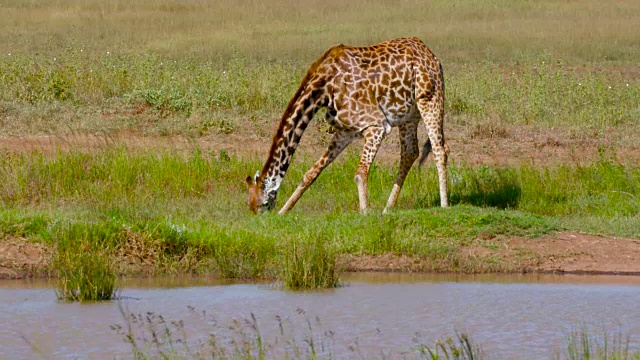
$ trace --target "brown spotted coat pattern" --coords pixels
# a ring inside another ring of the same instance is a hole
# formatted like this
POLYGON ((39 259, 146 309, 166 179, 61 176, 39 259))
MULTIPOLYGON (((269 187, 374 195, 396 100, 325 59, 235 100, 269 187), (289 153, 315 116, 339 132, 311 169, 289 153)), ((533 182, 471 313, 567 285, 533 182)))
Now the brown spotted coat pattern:
POLYGON ((355 178, 358 190, 360 211, 367 212, 367 184, 369 169, 383 140, 391 131, 392 127, 398 127, 401 141, 401 158, 399 171, 384 211, 394 206, 409 170, 419 156, 417 129, 421 119, 427 128, 428 136, 420 162, 424 161, 429 152, 433 151, 439 179, 441 206, 448 207, 446 166, 448 153, 443 132, 444 102, 444 79, 440 62, 427 46, 416 37, 391 40, 367 47, 355 47, 340 45, 332 47, 311 65, 295 94, 288 104, 276 133, 265 165, 253 178, 247 177, 246 181, 249 188, 248 204, 253 212, 263 212, 274 208, 277 194, 295 151, 309 122, 321 107, 326 107, 327 121, 336 129, 333 138, 325 153, 304 176, 298 187, 279 212, 283 214, 290 210, 323 170, 356 138, 364 138, 364 145, 355 178))

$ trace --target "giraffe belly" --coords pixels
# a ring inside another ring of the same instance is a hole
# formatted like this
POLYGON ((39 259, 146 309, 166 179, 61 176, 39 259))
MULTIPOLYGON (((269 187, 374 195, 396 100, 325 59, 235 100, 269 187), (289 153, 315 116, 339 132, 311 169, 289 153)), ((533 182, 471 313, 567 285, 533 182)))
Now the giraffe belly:
POLYGON ((387 108, 381 105, 380 107, 382 112, 384 113, 388 123, 392 127, 396 127, 404 124, 408 122, 415 121, 418 117, 418 111, 416 106, 411 106, 393 107, 387 108))

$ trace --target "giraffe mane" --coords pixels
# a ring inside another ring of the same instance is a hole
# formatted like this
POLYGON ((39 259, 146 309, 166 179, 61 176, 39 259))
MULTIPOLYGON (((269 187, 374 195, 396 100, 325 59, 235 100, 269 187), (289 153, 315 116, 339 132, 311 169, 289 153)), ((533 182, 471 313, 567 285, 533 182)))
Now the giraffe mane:
POLYGON ((297 103, 303 93, 306 89, 321 63, 322 63, 338 49, 344 47, 342 44, 337 46, 332 47, 328 50, 310 66, 302 80, 300 85, 294 95, 290 100, 282 117, 278 128, 272 140, 272 144, 266 161, 261 172, 261 177, 265 177, 275 157, 280 141, 282 138, 289 119, 297 109, 297 103))

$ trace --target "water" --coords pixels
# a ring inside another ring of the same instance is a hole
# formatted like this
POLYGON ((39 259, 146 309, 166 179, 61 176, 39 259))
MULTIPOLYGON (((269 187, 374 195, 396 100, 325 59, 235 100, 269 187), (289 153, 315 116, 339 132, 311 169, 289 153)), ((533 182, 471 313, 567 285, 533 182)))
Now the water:
MULTIPOLYGON (((456 331, 468 333, 490 359, 529 359, 552 358, 565 350, 567 336, 571 331, 586 328, 594 335, 620 330, 631 335, 631 348, 640 349, 640 278, 607 276, 460 276, 393 274, 348 274, 345 278, 349 285, 338 289, 308 292, 284 291, 271 284, 237 284, 190 278, 136 279, 125 282, 120 305, 135 314, 157 313, 169 320, 184 320, 189 338, 194 341, 214 332, 224 339, 234 332, 227 328, 236 320, 248 319, 254 313, 262 335, 269 344, 277 338, 292 338, 301 345, 309 335, 309 323, 315 337, 329 346, 334 358, 358 358, 358 352, 369 358, 390 354, 390 358, 401 358, 407 354, 414 355, 417 344, 432 345, 436 340, 454 336, 456 331), (281 336, 276 315, 283 319, 286 336, 281 336), (187 306, 193 307, 197 312, 188 311, 187 306), (330 330, 333 335, 321 335, 330 330)), ((109 325, 125 324, 117 302, 82 304, 57 302, 50 281, 0 281, 0 359, 33 359, 41 351, 48 358, 132 358, 131 348, 109 325)))

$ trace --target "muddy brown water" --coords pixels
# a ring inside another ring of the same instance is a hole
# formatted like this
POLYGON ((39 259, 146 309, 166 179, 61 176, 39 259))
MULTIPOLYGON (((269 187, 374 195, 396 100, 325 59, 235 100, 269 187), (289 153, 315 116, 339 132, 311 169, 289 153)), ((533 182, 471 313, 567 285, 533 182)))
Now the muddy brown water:
MULTIPOLYGON (((242 284, 198 278, 162 278, 125 280, 119 306, 134 314, 156 313, 168 320, 183 320, 190 341, 203 339, 212 332, 225 339, 233 333, 229 328, 237 319, 242 323, 254 313, 265 343, 276 344, 279 339, 288 338, 304 348, 309 335, 309 324, 318 343, 323 342, 326 351, 338 359, 361 358, 413 358, 417 344, 431 345, 437 340, 454 336, 456 331, 468 333, 490 359, 549 359, 563 353, 566 348, 566 338, 572 330, 586 329, 593 335, 621 331, 630 335, 630 348, 640 350, 640 277, 625 276, 493 275, 484 276, 387 274, 347 274, 343 277, 348 285, 337 289, 305 292, 286 291, 272 284, 242 284), (282 322, 285 329, 283 337, 279 327, 282 322)), ((83 304, 57 302, 51 281, 0 281, 0 359, 33 359, 42 354, 44 358, 132 358, 131 348, 109 325, 125 324, 117 301, 83 304)))

